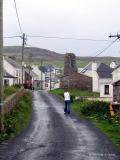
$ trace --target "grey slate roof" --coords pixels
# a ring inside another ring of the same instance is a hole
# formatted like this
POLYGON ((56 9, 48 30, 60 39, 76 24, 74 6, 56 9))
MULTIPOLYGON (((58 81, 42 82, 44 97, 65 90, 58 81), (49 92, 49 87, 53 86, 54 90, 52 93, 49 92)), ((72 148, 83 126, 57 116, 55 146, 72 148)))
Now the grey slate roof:
POLYGON ((30 76, 34 77, 38 76, 36 73, 31 70, 30 69, 30 72, 28 68, 24 68, 24 72, 28 72, 26 73, 30 74, 30 76))
POLYGON ((103 63, 101 63, 97 69, 97 72, 100 78, 112 78, 112 73, 113 69, 110 68, 110 67, 103 63))
MULTIPOLYGON (((81 72, 82 73, 86 72, 87 71, 91 71, 92 69, 92 63, 90 63, 84 67, 81 72)), ((99 67, 100 63, 97 63, 97 69, 99 67)))
POLYGON ((51 71, 52 72, 54 68, 52 65, 48 65, 44 66, 41 66, 39 67, 40 71, 45 72, 50 72, 51 71))
MULTIPOLYGON (((97 71, 99 78, 112 78, 112 73, 113 69, 112 69, 107 65, 103 63, 97 63, 97 71)), ((81 72, 82 73, 84 74, 86 71, 92 71, 92 63, 90 63, 86 66, 85 66, 81 72)))
POLYGON ((17 63, 17 62, 10 58, 6 57, 5 56, 5 60, 9 62, 10 64, 16 68, 21 68, 21 65, 17 63))
POLYGON ((4 70, 4 73, 3 74, 4 78, 17 78, 13 76, 4 70))

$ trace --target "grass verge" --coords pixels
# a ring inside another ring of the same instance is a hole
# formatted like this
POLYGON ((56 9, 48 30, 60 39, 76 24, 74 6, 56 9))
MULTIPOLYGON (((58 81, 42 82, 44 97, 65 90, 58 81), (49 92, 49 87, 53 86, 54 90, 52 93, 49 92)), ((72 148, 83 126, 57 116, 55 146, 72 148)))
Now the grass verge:
POLYGON ((20 88, 20 86, 16 86, 18 85, 14 86, 5 86, 4 89, 4 99, 5 99, 9 96, 13 94, 19 90, 20 88))
MULTIPOLYGON (((97 92, 86 91, 82 91, 78 89, 71 89, 70 92, 70 94, 73 99, 77 96, 97 96, 95 97, 99 96, 99 93, 97 92)), ((62 89, 54 89, 56 90, 51 90, 50 93, 52 93, 59 97, 61 99, 65 98, 63 97, 64 93, 64 90, 62 89)))
MULTIPOLYGON (((114 144, 118 147, 118 148, 120 152, 120 123, 113 118, 107 117, 107 112, 104 110, 100 112, 100 110, 99 110, 95 112, 95 110, 92 114, 91 112, 92 108, 91 101, 89 102, 90 101, 84 102, 77 101, 73 103, 72 104, 72 110, 77 113, 81 116, 87 118, 93 122, 96 127, 100 129, 103 133, 109 137, 113 143, 114 144), (87 104, 84 106, 84 105, 86 102, 87 104), (91 109, 89 108, 90 106, 91 104, 91 109), (84 107, 87 107, 86 110, 84 107), (82 109, 84 108, 84 110, 82 109), (88 112, 87 110, 88 108, 88 112)), ((95 102, 93 102, 94 104, 95 106, 95 102)), ((104 102, 100 103, 102 102, 99 103, 101 104, 104 102)), ((94 105, 93 108, 95 108, 94 105)), ((103 106, 104 108, 104 103, 103 106)), ((97 105, 97 102, 96 103, 97 105)))
POLYGON ((23 128, 25 128, 28 124, 29 121, 31 117, 32 109, 32 97, 31 93, 27 92, 21 99, 11 113, 7 115, 5 115, 5 122, 4 120, 5 131, 2 133, 0 133, 0 142, 2 142, 3 141, 14 137, 21 132, 23 128))
MULTIPOLYGON (((97 101, 97 102, 85 100, 79 100, 77 101, 73 101, 72 105, 71 103, 72 110, 81 116, 85 118, 87 118, 93 122, 102 132, 108 136, 111 140, 118 148, 120 151, 120 123, 113 118, 112 120, 108 115, 108 104, 105 102, 101 102, 97 101)), ((59 89, 55 90, 52 90, 51 93, 54 94, 62 100, 63 100, 63 90, 59 89)), ((79 91, 71 90, 71 92, 70 90, 71 95, 78 96, 77 94, 82 95, 88 96, 88 93, 90 92, 84 91, 83 94, 81 90, 79 94, 79 91), (86 95, 85 94, 86 92, 86 95)), ((92 96, 92 93, 91 94, 92 96)), ((94 96, 94 93, 93 94, 94 96)))

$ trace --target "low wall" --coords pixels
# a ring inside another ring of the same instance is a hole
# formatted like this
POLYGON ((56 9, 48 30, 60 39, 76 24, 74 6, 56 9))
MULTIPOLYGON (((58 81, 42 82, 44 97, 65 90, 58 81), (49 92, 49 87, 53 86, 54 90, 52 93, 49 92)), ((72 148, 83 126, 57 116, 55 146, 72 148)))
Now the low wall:
POLYGON ((90 100, 93 101, 101 101, 112 102, 113 100, 113 98, 111 97, 90 97, 84 96, 86 97, 82 96, 84 97, 80 96, 76 96, 75 99, 75 100, 84 99, 90 100))
POLYGON ((18 91, 7 98, 6 99, 4 102, 4 113, 6 114, 10 113, 10 112, 15 106, 18 102, 20 98, 24 95, 25 91, 24 93, 24 88, 22 88, 19 90, 18 91))

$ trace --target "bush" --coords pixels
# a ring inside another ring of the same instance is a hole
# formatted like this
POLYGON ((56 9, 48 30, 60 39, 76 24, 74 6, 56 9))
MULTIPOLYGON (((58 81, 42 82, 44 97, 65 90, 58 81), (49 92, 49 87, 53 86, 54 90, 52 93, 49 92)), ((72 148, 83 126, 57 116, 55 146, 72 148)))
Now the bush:
POLYGON ((88 116, 92 115, 97 114, 100 116, 102 115, 106 115, 108 112, 109 107, 109 103, 100 101, 88 101, 84 100, 80 105, 80 112, 84 115, 88 116))

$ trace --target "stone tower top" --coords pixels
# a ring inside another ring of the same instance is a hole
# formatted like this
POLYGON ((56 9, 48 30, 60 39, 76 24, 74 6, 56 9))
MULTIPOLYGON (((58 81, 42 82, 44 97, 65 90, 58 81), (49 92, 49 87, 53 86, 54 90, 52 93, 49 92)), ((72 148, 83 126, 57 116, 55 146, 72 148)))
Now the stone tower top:
POLYGON ((76 62, 76 58, 75 54, 71 53, 66 53, 64 61, 64 74, 65 76, 70 75, 74 73, 77 73, 77 67, 76 62))

